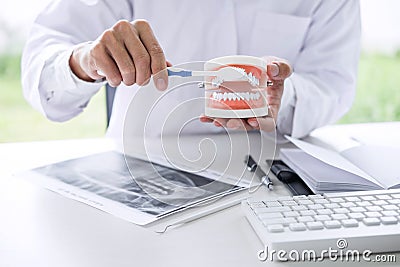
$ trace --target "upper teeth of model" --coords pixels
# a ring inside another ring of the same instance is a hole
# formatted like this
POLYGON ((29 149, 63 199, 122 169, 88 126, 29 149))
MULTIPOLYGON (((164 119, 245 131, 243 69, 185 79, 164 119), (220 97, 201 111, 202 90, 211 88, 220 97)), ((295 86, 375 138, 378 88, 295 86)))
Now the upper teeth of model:
MULTIPOLYGON (((251 73, 251 72, 247 74, 244 69, 238 68, 234 68, 238 70, 238 71, 241 70, 240 73, 244 74, 243 75, 241 80, 246 80, 253 86, 259 86, 260 83, 258 78, 251 73)), ((224 81, 223 79, 219 77, 215 77, 211 82, 213 87, 219 87, 224 81)))
POLYGON ((238 101, 241 100, 248 100, 246 101, 253 100, 258 100, 261 96, 259 92, 252 93, 248 92, 228 93, 227 92, 223 93, 213 92, 212 97, 214 99, 220 101, 225 100, 223 101, 230 100, 238 101))

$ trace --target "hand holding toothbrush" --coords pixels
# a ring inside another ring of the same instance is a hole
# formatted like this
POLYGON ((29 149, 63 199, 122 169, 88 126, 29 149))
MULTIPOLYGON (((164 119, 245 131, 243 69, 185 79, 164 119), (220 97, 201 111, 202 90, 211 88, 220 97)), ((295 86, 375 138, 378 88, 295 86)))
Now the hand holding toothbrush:
POLYGON ((111 86, 115 87, 123 83, 129 86, 134 84, 145 85, 149 80, 152 74, 158 74, 153 76, 156 87, 160 90, 165 90, 168 85, 168 76, 166 68, 171 65, 165 59, 164 53, 155 36, 148 22, 144 20, 136 20, 132 22, 121 20, 109 29, 105 30, 95 41, 83 43, 75 46, 69 61, 71 69, 76 76, 83 80, 91 82, 102 79, 106 79, 111 86))

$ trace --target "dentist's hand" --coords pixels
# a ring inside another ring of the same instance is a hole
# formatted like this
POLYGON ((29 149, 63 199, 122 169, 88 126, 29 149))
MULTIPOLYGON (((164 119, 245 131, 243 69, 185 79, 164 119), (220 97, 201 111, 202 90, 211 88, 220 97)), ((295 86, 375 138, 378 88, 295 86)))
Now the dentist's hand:
POLYGON ((168 79, 166 68, 167 64, 164 53, 147 21, 143 20, 136 20, 132 22, 121 20, 111 28, 103 32, 101 36, 94 41, 81 44, 75 47, 69 62, 72 71, 81 79, 87 81, 94 81, 105 77, 110 85, 114 87, 119 85, 122 82, 128 86, 134 84, 145 85, 153 73, 157 74, 154 81, 156 86, 159 90, 163 90, 167 89, 168 79))
POLYGON ((251 130, 259 129, 268 132, 274 131, 276 127, 276 122, 280 106, 284 88, 284 82, 292 73, 292 66, 285 60, 274 57, 266 57, 267 61, 272 63, 267 66, 267 74, 269 78, 273 83, 273 85, 266 88, 266 97, 269 107, 268 116, 264 117, 243 119, 234 119, 212 118, 202 115, 199 120, 206 123, 214 123, 215 126, 220 127, 225 127, 230 129, 251 130))

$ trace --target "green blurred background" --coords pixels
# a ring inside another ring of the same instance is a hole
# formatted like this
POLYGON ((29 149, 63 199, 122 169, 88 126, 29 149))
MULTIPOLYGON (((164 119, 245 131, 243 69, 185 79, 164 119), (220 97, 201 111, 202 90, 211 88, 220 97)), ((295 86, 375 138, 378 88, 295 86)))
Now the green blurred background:
MULTIPOLYGON (((0 142, 11 142, 77 138, 100 137, 104 135, 106 127, 105 93, 103 89, 93 98, 85 111, 77 117, 65 123, 50 122, 39 113, 29 106, 23 97, 20 79, 20 54, 11 54, 0 55, 0 142)), ((356 99, 350 112, 337 123, 352 123, 400 120, 400 76, 398 72, 400 68, 400 52, 392 56, 374 53, 365 54, 361 55, 356 99)))

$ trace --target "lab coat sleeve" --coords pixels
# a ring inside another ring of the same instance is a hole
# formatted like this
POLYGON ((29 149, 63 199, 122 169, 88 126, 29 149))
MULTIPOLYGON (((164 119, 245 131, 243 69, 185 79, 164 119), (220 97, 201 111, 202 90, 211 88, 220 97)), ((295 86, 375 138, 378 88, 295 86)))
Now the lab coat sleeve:
POLYGON ((278 134, 281 138, 286 134, 296 138, 304 137, 317 128, 336 121, 349 110, 355 97, 357 70, 360 51, 360 43, 361 29, 359 4, 358 0, 338 0, 334 1, 322 1, 315 11, 305 37, 304 44, 297 58, 293 64, 294 72, 285 82, 285 86, 281 109, 278 115, 277 126, 278 134))
POLYGON ((53 2, 39 15, 34 23, 24 50, 21 65, 23 90, 25 98, 36 109, 53 121, 65 121, 79 114, 86 106, 90 99, 100 88, 105 82, 92 83, 83 81, 73 74, 69 66, 69 60, 74 46, 84 42, 93 41, 105 30, 121 19, 133 20, 132 1, 124 0, 111 0, 107 1, 91 0, 59 0, 53 2))

